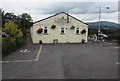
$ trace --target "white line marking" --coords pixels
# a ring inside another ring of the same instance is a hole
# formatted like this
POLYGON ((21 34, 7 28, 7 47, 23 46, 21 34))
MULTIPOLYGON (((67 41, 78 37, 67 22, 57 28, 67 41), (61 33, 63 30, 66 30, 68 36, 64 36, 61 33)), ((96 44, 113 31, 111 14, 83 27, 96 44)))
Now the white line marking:
POLYGON ((27 49, 25 49, 24 52, 27 52, 27 49))
POLYGON ((38 60, 41 52, 42 46, 43 45, 41 45, 37 55, 35 60, 38 60))
POLYGON ((114 54, 119 54, 117 53, 111 53, 114 54))
POLYGON ((21 54, 23 51, 24 50, 20 50, 21 54))
POLYGON ((120 47, 116 46, 113 47, 112 45, 111 47, 107 47, 104 49, 116 49, 120 48, 120 47))
POLYGON ((11 61, 0 61, 0 63, 9 63, 20 62, 24 62, 37 61, 38 60, 41 52, 42 46, 41 44, 37 55, 35 59, 29 60, 23 60, 11 61))
POLYGON ((27 49, 23 50, 20 50, 21 53, 32 52, 27 49))
POLYGON ((119 43, 115 43, 103 42, 106 44, 114 44, 112 45, 117 44, 119 43))
POLYGON ((109 45, 114 43, 109 43, 105 42, 103 43, 98 43, 94 45, 109 45))
POLYGON ((120 64, 120 63, 116 63, 116 64, 120 64))
POLYGON ((106 44, 112 44, 114 43, 104 42, 106 44))
POLYGON ((112 43, 107 43, 110 44, 114 44, 112 43))
POLYGON ((5 63, 16 62, 25 62, 36 61, 35 59, 31 60, 23 60, 11 61, 0 61, 0 63, 5 63))
POLYGON ((116 48, 120 48, 117 46, 113 47, 116 48))

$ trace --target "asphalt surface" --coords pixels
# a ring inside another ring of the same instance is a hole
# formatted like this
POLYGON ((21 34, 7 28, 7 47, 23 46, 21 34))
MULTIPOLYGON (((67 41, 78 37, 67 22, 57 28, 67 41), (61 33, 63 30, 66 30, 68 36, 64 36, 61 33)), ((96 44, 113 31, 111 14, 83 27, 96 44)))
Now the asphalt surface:
POLYGON ((117 79, 118 77, 118 48, 117 44, 101 42, 102 43, 99 43, 95 44, 91 42, 87 44, 56 44, 46 45, 42 45, 42 47, 39 58, 37 61, 13 62, 11 61, 24 60, 28 60, 35 59, 37 55, 40 48, 40 45, 27 45, 19 49, 5 58, 3 63, 2 66, 3 67, 2 70, 3 75, 2 78, 5 79, 117 79), (5 61, 9 61, 10 62, 5 62, 5 61), (26 48, 27 50, 27 51, 25 50, 26 48))

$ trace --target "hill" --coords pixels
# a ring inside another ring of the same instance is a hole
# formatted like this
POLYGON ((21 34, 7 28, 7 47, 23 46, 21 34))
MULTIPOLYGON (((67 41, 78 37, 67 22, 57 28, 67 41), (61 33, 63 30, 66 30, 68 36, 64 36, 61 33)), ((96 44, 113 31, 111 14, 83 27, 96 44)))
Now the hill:
MULTIPOLYGON (((119 25, 120 27, 120 24, 119 24, 112 22, 104 21, 100 21, 100 28, 105 29, 111 29, 115 30, 120 29, 119 25)), ((98 28, 99 24, 99 22, 91 22, 87 23, 89 25, 89 27, 94 28, 98 28)))

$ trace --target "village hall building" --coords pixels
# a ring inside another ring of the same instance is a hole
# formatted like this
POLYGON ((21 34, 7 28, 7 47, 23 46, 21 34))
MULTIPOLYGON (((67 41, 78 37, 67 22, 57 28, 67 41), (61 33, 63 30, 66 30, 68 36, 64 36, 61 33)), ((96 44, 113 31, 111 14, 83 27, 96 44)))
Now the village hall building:
POLYGON ((33 44, 44 43, 87 43, 88 30, 88 26, 87 24, 72 16, 64 12, 62 12, 54 15, 41 20, 34 23, 32 27, 30 29, 31 36, 33 44))

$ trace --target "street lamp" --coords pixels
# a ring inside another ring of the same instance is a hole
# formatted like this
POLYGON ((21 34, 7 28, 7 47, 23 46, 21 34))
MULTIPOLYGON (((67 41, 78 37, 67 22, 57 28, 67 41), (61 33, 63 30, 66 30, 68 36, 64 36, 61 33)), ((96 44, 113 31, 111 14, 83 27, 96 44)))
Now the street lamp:
MULTIPOLYGON (((99 10, 99 25, 98 34, 100 34, 101 33, 100 28, 100 23, 101 15, 102 7, 100 5, 99 10)), ((107 6, 104 8, 108 9, 111 7, 107 6)))

